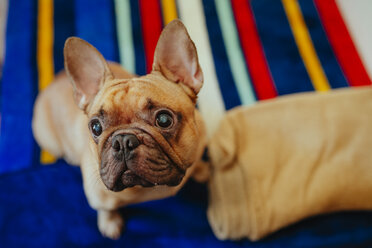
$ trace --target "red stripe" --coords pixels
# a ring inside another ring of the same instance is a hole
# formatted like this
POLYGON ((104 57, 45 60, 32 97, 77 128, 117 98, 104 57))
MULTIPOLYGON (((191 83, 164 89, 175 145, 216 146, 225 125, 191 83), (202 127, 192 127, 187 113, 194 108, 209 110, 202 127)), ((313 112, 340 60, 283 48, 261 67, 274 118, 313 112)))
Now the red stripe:
POLYGON ((146 58, 146 62, 147 74, 152 70, 153 58, 157 42, 161 32, 162 28, 162 21, 160 4, 158 0, 139 0, 139 4, 141 19, 142 31, 144 43, 144 47, 146 58))
POLYGON ((330 42, 332 46, 336 56, 345 75, 350 85, 353 86, 370 85, 371 81, 365 69, 354 44, 350 36, 347 28, 344 22, 335 0, 314 0, 316 6, 321 20, 330 42))
POLYGON ((257 97, 260 100, 277 97, 277 94, 271 74, 269 70, 257 29, 249 1, 245 0, 232 0, 232 6, 235 17, 237 28, 240 35, 240 39, 243 51, 247 64, 247 65, 257 97))

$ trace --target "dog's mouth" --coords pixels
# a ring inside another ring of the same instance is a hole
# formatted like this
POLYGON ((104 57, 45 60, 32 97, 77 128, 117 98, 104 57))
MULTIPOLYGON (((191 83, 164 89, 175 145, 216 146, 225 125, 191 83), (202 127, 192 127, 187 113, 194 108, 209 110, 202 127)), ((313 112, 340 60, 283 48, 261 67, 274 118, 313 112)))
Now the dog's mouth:
POLYGON ((185 173, 177 164, 170 159, 153 137, 147 133, 137 130, 131 132, 114 134, 106 141, 101 154, 101 162, 100 175, 103 182, 108 189, 115 192, 121 191, 127 188, 139 185, 143 187, 151 187, 159 185, 177 186, 182 180, 185 173))
POLYGON ((107 188, 112 191, 117 192, 121 191, 126 188, 133 187, 137 185, 139 185, 143 187, 151 187, 156 185, 140 177, 130 170, 126 170, 117 180, 112 182, 113 183, 108 183, 107 180, 103 180, 104 183, 107 188))

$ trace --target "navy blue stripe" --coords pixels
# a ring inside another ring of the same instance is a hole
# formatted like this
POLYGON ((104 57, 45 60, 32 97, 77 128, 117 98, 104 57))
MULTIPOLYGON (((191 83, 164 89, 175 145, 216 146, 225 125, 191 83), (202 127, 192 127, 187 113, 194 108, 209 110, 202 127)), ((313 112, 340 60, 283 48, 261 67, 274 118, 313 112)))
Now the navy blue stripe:
POLYGON ((60 70, 64 68, 63 48, 66 39, 71 36, 75 36, 75 19, 74 4, 74 0, 54 0, 54 69, 55 73, 59 72, 60 70))
POLYGON ((309 0, 300 0, 299 2, 303 15, 314 45, 316 51, 325 73, 332 88, 347 87, 348 85, 347 81, 342 71, 334 54, 323 27, 317 11, 315 7, 314 2, 309 0))
POLYGON ((114 61, 119 61, 118 47, 116 35, 115 19, 113 2, 105 0, 75 0, 75 10, 76 30, 77 36, 87 41, 97 48, 107 60, 114 61))
POLYGON ((142 34, 141 30, 142 30, 140 13, 138 0, 130 0, 131 12, 132 31, 133 33, 133 40, 135 52, 135 66, 136 74, 141 75, 145 75, 146 73, 146 64, 144 48, 142 34))
MULTIPOLYGON (((33 29, 31 41, 31 52, 30 50, 31 57, 31 61, 32 61, 30 65, 32 77, 33 78, 32 83, 33 88, 32 91, 33 95, 31 119, 32 121, 34 103, 38 94, 39 90, 39 76, 37 64, 37 49, 38 39, 37 35, 38 21, 38 1, 35 2, 33 6, 34 15, 33 22, 33 29)), ((32 133, 32 144, 33 148, 32 155, 32 166, 40 166, 40 156, 41 150, 39 146, 34 138, 32 133)))
POLYGON ((36 23, 37 1, 21 0, 16 1, 9 1, 8 24, 6 34, 6 53, 3 71, 2 88, 2 118, 0 140, 0 173, 26 168, 32 166, 35 156, 35 142, 32 135, 31 124, 33 106, 38 86, 36 64, 36 23))
POLYGON ((219 84, 225 105, 227 110, 239 105, 241 105, 240 99, 236 88, 234 82, 231 71, 226 52, 222 35, 214 1, 208 0, 203 0, 205 14, 209 37, 213 55, 216 72, 218 78, 219 84))
POLYGON ((271 72, 279 95, 287 94, 306 91, 312 91, 314 89, 298 50, 292 33, 283 7, 280 0, 252 0, 251 3, 257 26, 258 32, 260 36, 268 63, 271 72))

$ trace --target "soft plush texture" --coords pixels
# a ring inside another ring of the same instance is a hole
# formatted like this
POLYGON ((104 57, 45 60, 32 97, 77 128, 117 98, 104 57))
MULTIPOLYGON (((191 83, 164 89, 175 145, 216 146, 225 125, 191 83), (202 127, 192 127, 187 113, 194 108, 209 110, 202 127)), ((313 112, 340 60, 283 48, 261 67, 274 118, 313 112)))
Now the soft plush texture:
POLYGON ((123 212, 127 222, 126 230, 121 239, 115 241, 102 237, 96 225, 96 212, 89 207, 81 186, 81 174, 78 167, 71 167, 61 160, 54 165, 33 168, 23 171, 0 176, 0 247, 4 248, 33 247, 178 247, 211 247, 215 248, 224 247, 325 247, 353 247, 372 244, 372 212, 359 212, 336 214, 309 219, 280 231, 258 242, 253 243, 245 239, 236 242, 226 241, 219 241, 213 234, 206 219, 207 193, 205 186, 190 181, 177 196, 159 201, 145 203, 128 207, 123 212))
POLYGON ((221 239, 236 239, 248 237, 252 240, 257 240, 283 227, 309 216, 343 210, 372 210, 372 200, 370 194, 372 187, 372 87, 363 87, 356 89, 348 89, 336 90, 328 94, 307 93, 295 95, 260 103, 254 107, 247 108, 241 107, 230 111, 222 121, 218 130, 211 139, 209 145, 209 152, 212 168, 212 173, 209 185, 210 197, 208 212, 209 220, 216 236, 221 239))

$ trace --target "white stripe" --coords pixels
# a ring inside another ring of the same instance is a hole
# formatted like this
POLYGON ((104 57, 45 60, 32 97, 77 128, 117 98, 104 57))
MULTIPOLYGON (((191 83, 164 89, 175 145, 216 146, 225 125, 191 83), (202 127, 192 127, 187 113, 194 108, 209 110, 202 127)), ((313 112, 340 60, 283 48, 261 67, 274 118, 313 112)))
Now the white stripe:
POLYGON ((220 90, 215 70, 214 63, 207 30, 206 25, 204 12, 202 4, 200 0, 177 0, 181 19, 187 28, 191 38, 195 44, 198 52, 199 62, 202 68, 204 76, 204 84, 198 98, 198 106, 206 124, 208 137, 210 137, 214 132, 218 126, 220 120, 225 113, 225 108, 222 96, 220 90))
POLYGON ((129 0, 115 0, 116 23, 117 27, 118 44, 119 48, 120 60, 122 66, 131 73, 135 73, 135 57, 134 50, 132 33, 131 14, 130 4, 129 0))
POLYGON ((5 39, 5 34, 7 19, 8 1, 6 0, 1 1, 1 0, 0 1, 0 77, 1 79, 2 71, 2 66, 4 58, 5 50, 4 51, 5 45, 4 47, 5 39))
POLYGON ((360 57, 371 80, 372 78, 372 34, 371 30, 372 18, 372 0, 356 0, 352 1, 348 0, 335 0, 343 17, 345 23, 357 49, 360 57))
POLYGON ((234 81, 242 104, 245 105, 251 105, 256 102, 256 98, 252 86, 247 70, 241 47, 240 46, 238 33, 235 25, 234 20, 232 9, 230 1, 222 0, 215 0, 217 14, 221 28, 222 35, 226 48, 227 56, 231 70, 234 81))

